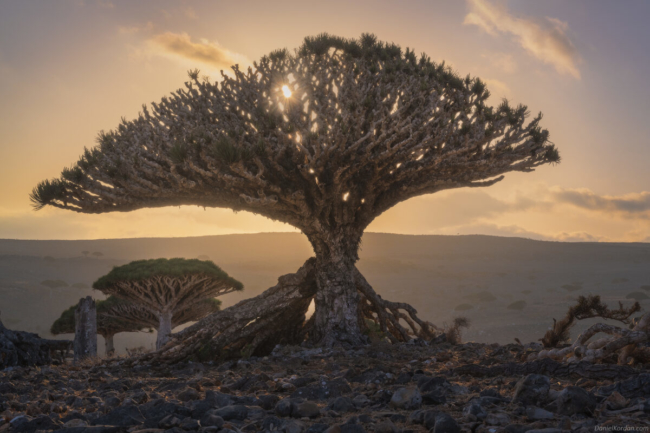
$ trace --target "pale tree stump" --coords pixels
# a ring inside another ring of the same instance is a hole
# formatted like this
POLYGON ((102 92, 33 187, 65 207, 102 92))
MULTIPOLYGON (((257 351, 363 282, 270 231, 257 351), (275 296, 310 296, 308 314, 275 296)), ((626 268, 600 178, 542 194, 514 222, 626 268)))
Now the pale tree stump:
POLYGON ((74 364, 84 359, 97 356, 97 318, 95 302, 89 295, 85 298, 80 299, 79 303, 75 311, 75 328, 74 351, 74 364))

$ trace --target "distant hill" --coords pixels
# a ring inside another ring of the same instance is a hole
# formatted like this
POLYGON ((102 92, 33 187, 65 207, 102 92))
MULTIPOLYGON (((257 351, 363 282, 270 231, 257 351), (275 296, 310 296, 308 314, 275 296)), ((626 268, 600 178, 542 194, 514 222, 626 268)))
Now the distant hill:
MULTIPOLYGON (((606 302, 633 302, 627 296, 650 284, 650 243, 566 243, 486 236, 420 236, 368 233, 363 238, 358 266, 368 280, 384 298, 408 302, 417 308, 421 316, 440 325, 461 314, 472 320, 472 327, 464 334, 467 340, 506 343, 517 337, 523 341, 538 340, 552 322, 552 318, 560 318, 578 295, 600 294, 606 302), (522 308, 507 308, 514 304, 522 308)), ((255 295, 275 284, 280 275, 296 271, 313 252, 304 235, 296 233, 264 233, 182 238, 152 238, 68 241, 0 240, 0 316, 7 327, 35 332, 50 338, 49 327, 65 308, 87 295, 102 298, 101 294, 89 289, 93 281, 115 266, 137 259, 164 257, 209 258, 245 284, 245 291, 222 297, 225 307, 255 295)), ((154 343, 154 335, 139 334, 118 334, 115 341, 118 349, 154 343)), ((650 307, 650 300, 641 299, 642 307, 650 307)), ((586 323, 578 326, 574 332, 584 328, 586 323)))

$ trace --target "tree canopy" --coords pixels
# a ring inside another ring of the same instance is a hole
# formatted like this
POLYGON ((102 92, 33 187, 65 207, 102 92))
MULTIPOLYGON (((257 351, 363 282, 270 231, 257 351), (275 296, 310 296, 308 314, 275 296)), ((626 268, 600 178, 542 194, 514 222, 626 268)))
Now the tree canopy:
POLYGON ((162 276, 179 278, 191 275, 202 275, 220 280, 238 290, 243 290, 243 284, 231 277, 213 262, 194 259, 172 258, 173 259, 159 258, 161 259, 140 260, 131 262, 125 265, 115 267, 107 274, 101 277, 93 283, 93 288, 101 291, 119 282, 134 282, 143 281, 155 277, 162 276))
POLYGON ((31 199, 37 209, 49 205, 80 212, 95 213, 174 205, 194 205, 252 211, 297 226, 309 236, 324 226, 351 224, 365 228, 377 215, 407 198, 451 188, 492 185, 509 171, 530 171, 542 164, 559 161, 559 155, 546 130, 540 127, 541 113, 526 123, 529 112, 525 105, 512 106, 505 100, 495 107, 488 105, 489 90, 482 80, 468 75, 463 78, 449 67, 397 45, 378 41, 374 35, 364 34, 358 39, 347 39, 324 34, 306 39, 298 51, 278 50, 263 57, 245 72, 235 65, 232 77, 224 74, 221 81, 200 80, 199 71, 192 71, 186 86, 146 108, 132 121, 123 120, 116 129, 99 134, 97 147, 86 149, 77 164, 63 170, 60 178, 41 182, 32 192, 31 199))

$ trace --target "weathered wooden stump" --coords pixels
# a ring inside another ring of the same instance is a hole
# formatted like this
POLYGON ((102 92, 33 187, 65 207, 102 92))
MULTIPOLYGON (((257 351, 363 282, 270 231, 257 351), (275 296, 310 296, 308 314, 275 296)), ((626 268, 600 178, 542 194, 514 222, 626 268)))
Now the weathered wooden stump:
POLYGON ((89 295, 85 298, 80 299, 79 303, 75 311, 75 328, 74 351, 74 364, 84 359, 97 356, 97 319, 95 302, 89 295))

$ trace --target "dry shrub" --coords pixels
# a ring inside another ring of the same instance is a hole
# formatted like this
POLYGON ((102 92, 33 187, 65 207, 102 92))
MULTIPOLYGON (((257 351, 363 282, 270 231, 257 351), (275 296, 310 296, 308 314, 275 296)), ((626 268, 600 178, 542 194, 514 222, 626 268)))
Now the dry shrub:
POLYGON ((624 308, 622 303, 619 301, 619 308, 615 310, 610 310, 607 305, 603 304, 599 296, 590 295, 589 297, 580 296, 574 306, 570 307, 565 317, 559 321, 553 320, 553 327, 545 333, 544 337, 540 339, 545 348, 554 348, 559 344, 568 342, 570 337, 570 329, 575 325, 575 321, 590 318, 599 317, 619 321, 625 324, 631 324, 630 316, 642 309, 638 301, 628 308, 624 308))
POLYGON ((453 322, 451 326, 445 326, 444 332, 446 337, 446 341, 454 345, 462 343, 462 329, 470 327, 470 320, 464 317, 456 317, 453 322))

